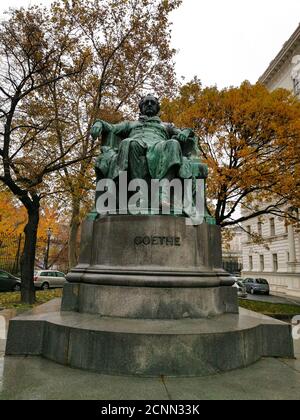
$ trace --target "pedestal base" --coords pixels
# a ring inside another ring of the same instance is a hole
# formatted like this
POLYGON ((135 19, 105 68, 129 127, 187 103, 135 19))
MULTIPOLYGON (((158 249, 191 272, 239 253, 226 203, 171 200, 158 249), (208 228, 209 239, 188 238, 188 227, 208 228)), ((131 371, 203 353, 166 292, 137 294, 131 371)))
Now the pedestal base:
POLYGON ((105 317, 112 317, 134 319, 170 319, 168 320, 189 318, 193 319, 210 317, 226 313, 238 313, 238 302, 236 289, 230 286, 206 288, 172 288, 113 286, 78 283, 69 283, 64 286, 62 305, 62 311, 76 311, 82 313, 98 314, 105 317))
POLYGON ((209 319, 159 320, 143 320, 102 317, 98 315, 84 314, 72 312, 60 312, 60 299, 42 306, 28 314, 24 314, 10 321, 6 350, 6 355, 41 355, 55 362, 77 368, 85 369, 105 374, 151 376, 167 375, 172 376, 200 376, 218 373, 250 365, 262 357, 293 357, 293 348, 290 325, 243 309, 240 314, 225 314, 209 319))

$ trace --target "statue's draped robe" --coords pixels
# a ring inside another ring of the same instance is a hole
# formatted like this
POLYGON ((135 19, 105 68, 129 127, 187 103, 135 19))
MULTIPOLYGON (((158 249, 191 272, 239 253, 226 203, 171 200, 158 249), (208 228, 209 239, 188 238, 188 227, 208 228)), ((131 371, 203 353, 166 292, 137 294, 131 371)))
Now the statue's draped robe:
POLYGON ((120 171, 129 171, 132 178, 136 178, 145 179, 149 173, 151 179, 163 179, 171 168, 175 166, 178 170, 176 175, 183 179, 193 178, 195 169, 188 158, 182 155, 182 145, 177 139, 178 133, 185 133, 187 141, 190 133, 188 130, 180 131, 170 124, 166 124, 162 123, 159 117, 151 117, 141 116, 139 121, 131 122, 128 121, 113 125, 106 122, 102 121, 103 131, 104 136, 109 139, 102 148, 102 153, 97 160, 96 165, 96 171, 103 177, 113 179, 118 177, 120 171), (118 146, 115 143, 118 138, 121 140, 118 146))

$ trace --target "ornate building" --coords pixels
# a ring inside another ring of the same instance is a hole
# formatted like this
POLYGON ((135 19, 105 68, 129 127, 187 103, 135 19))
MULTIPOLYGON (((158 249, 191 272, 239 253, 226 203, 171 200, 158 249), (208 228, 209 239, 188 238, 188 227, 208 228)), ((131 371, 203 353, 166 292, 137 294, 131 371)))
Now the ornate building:
POLYGON ((269 66, 258 81, 266 86, 271 91, 277 88, 284 88, 294 92, 300 99, 300 24, 288 41, 283 46, 281 50, 271 62, 269 66))
MULTIPOLYGON (((272 292, 300 297, 300 231, 291 225, 286 225, 285 220, 276 216, 268 215, 263 218, 252 218, 243 224, 244 233, 242 240, 243 264, 243 277, 261 277, 265 278, 269 281, 272 292), (258 234, 262 239, 262 243, 254 244, 251 234, 258 234)), ((269 90, 273 90, 277 88, 284 88, 291 91, 300 98, 300 24, 288 41, 283 46, 281 50, 270 64, 264 73, 259 79, 259 82, 265 85, 269 90)))

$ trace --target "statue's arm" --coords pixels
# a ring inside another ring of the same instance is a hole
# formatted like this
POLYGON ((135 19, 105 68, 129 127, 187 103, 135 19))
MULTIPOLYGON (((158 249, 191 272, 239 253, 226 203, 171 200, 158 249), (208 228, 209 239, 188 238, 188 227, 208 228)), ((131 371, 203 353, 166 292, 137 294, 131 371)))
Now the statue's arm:
POLYGON ((198 157, 200 153, 198 146, 198 142, 199 140, 192 129, 188 128, 184 129, 180 129, 176 128, 173 124, 170 124, 168 128, 170 138, 171 138, 175 139, 181 143, 181 147, 183 152, 183 155, 191 158, 192 157, 198 157))
POLYGON ((111 124, 105 121, 101 120, 96 120, 92 127, 91 132, 92 138, 96 139, 102 135, 103 134, 107 134, 111 133, 120 136, 125 135, 125 137, 128 133, 130 129, 130 123, 126 121, 116 124, 111 124))
POLYGON ((173 124, 169 124, 168 130, 169 132, 170 138, 176 138, 179 142, 184 143, 191 139, 193 137, 195 137, 195 135, 192 129, 180 129, 176 128, 173 124))

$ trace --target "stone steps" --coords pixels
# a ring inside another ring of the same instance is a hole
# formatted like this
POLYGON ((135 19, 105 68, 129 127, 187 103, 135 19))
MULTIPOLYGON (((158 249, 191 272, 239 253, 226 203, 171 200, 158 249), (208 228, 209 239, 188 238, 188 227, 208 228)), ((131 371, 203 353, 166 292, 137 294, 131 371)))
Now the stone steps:
POLYGON ((24 354, 39 355, 68 366, 90 370, 106 374, 152 376, 166 375, 171 376, 200 376, 218 373, 250 365, 264 356, 281 357, 293 357, 293 350, 290 338, 290 326, 282 322, 241 309, 240 315, 234 314, 225 314, 209 319, 151 320, 101 317, 95 314, 82 314, 74 312, 60 312, 60 300, 58 299, 10 321, 6 350, 6 355, 20 355, 24 354))

